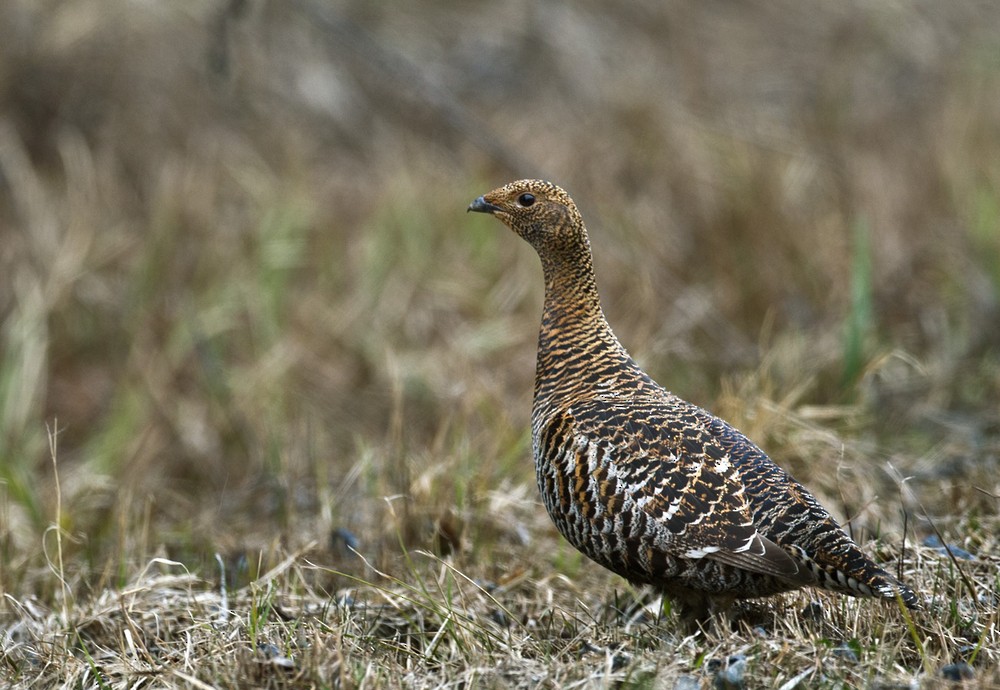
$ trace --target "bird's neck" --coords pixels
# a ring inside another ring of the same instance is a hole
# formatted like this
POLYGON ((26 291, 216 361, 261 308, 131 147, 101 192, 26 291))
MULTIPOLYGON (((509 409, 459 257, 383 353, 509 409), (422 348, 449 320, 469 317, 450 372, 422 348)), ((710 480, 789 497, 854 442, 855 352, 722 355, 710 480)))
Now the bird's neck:
POLYGON ((537 415, 544 415, 548 410, 570 404, 576 400, 587 399, 619 387, 628 380, 648 378, 632 360, 611 329, 603 313, 588 252, 586 257, 564 262, 542 261, 545 278, 545 297, 539 338, 535 385, 535 410, 537 415))

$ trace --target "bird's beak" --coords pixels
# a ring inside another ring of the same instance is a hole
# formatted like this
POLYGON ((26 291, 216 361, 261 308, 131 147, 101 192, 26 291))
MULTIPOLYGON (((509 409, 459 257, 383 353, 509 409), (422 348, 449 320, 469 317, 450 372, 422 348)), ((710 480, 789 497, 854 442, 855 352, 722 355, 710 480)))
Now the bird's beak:
POLYGON ((467 212, 493 213, 502 210, 501 208, 490 203, 485 200, 484 196, 480 196, 471 203, 467 209, 467 212))

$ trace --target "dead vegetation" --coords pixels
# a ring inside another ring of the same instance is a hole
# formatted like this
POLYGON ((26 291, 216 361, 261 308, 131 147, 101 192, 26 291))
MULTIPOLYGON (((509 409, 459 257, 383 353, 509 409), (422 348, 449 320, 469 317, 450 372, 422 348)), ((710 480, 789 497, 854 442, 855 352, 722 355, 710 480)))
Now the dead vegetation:
POLYGON ((983 2, 811 5, 789 2, 718 4, 482 3, 420 2, 401 9, 379 3, 256 0, 168 5, 89 0, 58 3, 12 0, 0 9, 0 680, 25 687, 577 687, 684 688, 744 680, 747 687, 907 687, 963 677, 966 688, 1000 686, 997 631, 1000 426, 1000 12, 983 2), (622 340, 657 379, 743 428, 842 518, 857 539, 923 594, 928 608, 910 622, 894 608, 807 592, 745 611, 735 631, 684 639, 665 608, 584 560, 558 539, 538 503, 526 434, 542 278, 530 250, 489 222, 463 215, 472 197, 521 175, 550 177, 574 193, 589 220, 606 312, 622 340))

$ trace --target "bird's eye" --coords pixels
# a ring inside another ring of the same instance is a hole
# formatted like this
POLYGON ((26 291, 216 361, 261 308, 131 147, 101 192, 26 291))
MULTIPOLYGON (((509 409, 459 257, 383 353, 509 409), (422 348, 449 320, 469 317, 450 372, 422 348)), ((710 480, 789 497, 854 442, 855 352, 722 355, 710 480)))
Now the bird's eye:
POLYGON ((523 193, 518 197, 517 201, 520 206, 524 207, 528 207, 534 204, 535 200, 535 196, 529 193, 523 193))

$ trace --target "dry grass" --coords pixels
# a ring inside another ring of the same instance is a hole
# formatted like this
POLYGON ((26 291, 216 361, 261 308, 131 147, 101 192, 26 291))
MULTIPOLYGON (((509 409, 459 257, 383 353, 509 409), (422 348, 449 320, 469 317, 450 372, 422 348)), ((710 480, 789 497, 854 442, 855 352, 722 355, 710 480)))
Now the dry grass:
POLYGON ((187 4, 183 9, 118 0, 10 1, 0 9, 0 681, 30 687, 664 687, 720 686, 732 657, 751 687, 889 687, 938 684, 951 663, 970 664, 968 687, 1000 687, 997 631, 1000 427, 1000 12, 984 3, 811 6, 789 1, 733 5, 636 3, 613 12, 600 3, 417 3, 407 7, 300 0, 187 4), (624 343, 661 382, 743 428, 845 520, 855 537, 923 594, 928 608, 910 622, 895 608, 807 592, 752 607, 730 632, 682 638, 667 605, 634 606, 638 592, 584 560, 557 537, 537 499, 526 431, 542 278, 530 249, 490 220, 463 214, 470 199, 510 178, 548 176, 573 192, 590 223, 605 308, 624 343), (960 560, 922 544, 931 536, 967 550, 976 560, 960 560), (804 611, 814 596, 823 603, 818 621, 804 611))
MULTIPOLYGON (((13 622, 5 628, 5 670, 11 682, 46 684, 57 678, 74 687, 162 686, 424 687, 674 687, 682 678, 699 683, 712 682, 734 659, 745 659, 750 685, 828 687, 897 687, 932 678, 959 658, 975 667, 981 688, 1000 683, 997 666, 996 580, 997 558, 963 564, 963 573, 978 595, 973 598, 944 555, 920 548, 898 563, 909 580, 929 595, 929 610, 910 621, 889 605, 873 606, 820 594, 821 610, 805 593, 747 611, 736 630, 684 637, 656 601, 622 612, 634 594, 600 571, 550 576, 514 567, 499 581, 473 579, 453 562, 422 551, 404 552, 392 575, 367 566, 363 577, 330 568, 330 554, 311 546, 289 556, 242 588, 202 580, 176 561, 155 559, 122 586, 52 609, 35 597, 7 600, 13 622)), ((460 558, 468 568, 483 571, 482 565, 460 558)), ((546 558, 535 552, 536 571, 546 558)))

